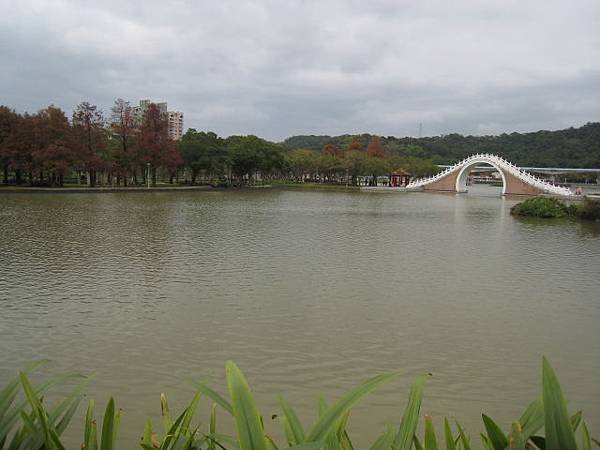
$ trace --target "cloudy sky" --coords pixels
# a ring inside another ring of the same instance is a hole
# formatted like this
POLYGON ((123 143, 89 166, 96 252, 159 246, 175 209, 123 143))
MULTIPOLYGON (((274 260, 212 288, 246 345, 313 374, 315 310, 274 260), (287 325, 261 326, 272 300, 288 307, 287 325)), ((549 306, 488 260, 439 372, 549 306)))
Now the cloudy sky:
POLYGON ((416 135, 422 122, 424 136, 454 132, 481 134, 563 128, 600 120, 600 0, 476 0, 433 1, 375 0, 213 0, 95 0, 0 0, 0 102, 29 113, 52 103, 69 111, 83 99, 108 109, 117 96, 135 102, 144 97, 168 102, 170 108, 185 112, 185 126, 225 134, 254 134, 277 140, 296 134, 335 134, 368 132, 385 135, 416 135))

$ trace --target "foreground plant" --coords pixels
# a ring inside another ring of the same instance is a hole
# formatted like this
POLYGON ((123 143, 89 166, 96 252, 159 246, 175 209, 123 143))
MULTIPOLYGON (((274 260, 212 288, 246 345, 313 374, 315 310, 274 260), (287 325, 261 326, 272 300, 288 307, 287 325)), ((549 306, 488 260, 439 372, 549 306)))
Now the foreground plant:
MULTIPOLYGON (((355 450, 346 426, 352 407, 365 396, 383 384, 397 377, 397 373, 384 374, 373 377, 350 391, 330 407, 324 400, 319 400, 319 419, 309 427, 304 426, 290 403, 280 396, 281 415, 272 416, 280 422, 286 437, 284 445, 278 445, 265 431, 263 418, 258 410, 246 378, 237 365, 230 360, 225 366, 229 400, 204 384, 197 382, 197 391, 189 405, 173 420, 170 413, 166 397, 161 393, 162 435, 155 431, 149 419, 146 424, 140 444, 141 450, 207 450, 228 449, 251 450, 355 450), (217 433, 217 407, 234 417, 236 436, 217 433), (202 394, 213 401, 210 418, 204 427, 193 422, 202 394)), ((591 438, 581 412, 569 416, 559 382, 548 361, 544 357, 542 375, 543 382, 542 397, 530 403, 520 418, 512 423, 508 431, 503 431, 491 417, 482 415, 485 432, 481 434, 482 443, 486 450, 590 450, 593 444, 600 447, 600 442, 591 438), (575 438, 580 427, 580 439, 575 438), (538 433, 544 428, 544 435, 538 433)), ((33 386, 27 374, 36 369, 38 364, 23 372, 0 391, 0 449, 36 449, 59 450, 66 449, 60 437, 71 421, 82 398, 81 392, 87 380, 83 379, 70 394, 51 409, 46 409, 42 395, 51 385, 63 381, 65 377, 51 380, 37 387, 33 386)), ((473 446, 470 438, 458 422, 452 423, 445 417, 443 424, 443 439, 439 440, 431 416, 425 416, 424 433, 421 439, 417 436, 417 431, 426 375, 417 378, 410 390, 407 404, 397 429, 388 426, 371 446, 370 450, 438 450, 471 450, 473 446)), ((81 448, 85 450, 111 450, 116 448, 121 415, 111 397, 106 406, 100 432, 94 417, 95 402, 90 399, 85 417, 83 438, 81 448)))

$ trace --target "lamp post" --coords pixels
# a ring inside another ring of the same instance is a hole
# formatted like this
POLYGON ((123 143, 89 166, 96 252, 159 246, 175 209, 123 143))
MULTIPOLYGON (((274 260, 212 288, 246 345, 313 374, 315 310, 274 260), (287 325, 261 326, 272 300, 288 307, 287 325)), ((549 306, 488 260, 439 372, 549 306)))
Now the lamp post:
POLYGON ((150 189, 150 162, 147 162, 147 189, 150 189))

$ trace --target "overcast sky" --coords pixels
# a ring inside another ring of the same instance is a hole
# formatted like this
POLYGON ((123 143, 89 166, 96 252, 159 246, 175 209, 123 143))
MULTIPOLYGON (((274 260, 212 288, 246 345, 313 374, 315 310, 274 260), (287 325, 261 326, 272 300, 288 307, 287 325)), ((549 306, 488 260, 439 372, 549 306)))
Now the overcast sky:
POLYGON ((31 113, 53 102, 70 113, 77 103, 86 100, 107 110, 117 96, 135 103, 142 98, 169 102, 169 109, 184 111, 186 127, 215 131, 221 135, 254 134, 276 140, 297 134, 334 134, 367 132, 385 135, 416 135, 422 122, 424 135, 459 133, 481 134, 563 128, 600 120, 600 1, 596 0, 497 0, 493 1, 305 0, 214 0, 73 1, 61 0, 0 0, 0 103, 31 113))

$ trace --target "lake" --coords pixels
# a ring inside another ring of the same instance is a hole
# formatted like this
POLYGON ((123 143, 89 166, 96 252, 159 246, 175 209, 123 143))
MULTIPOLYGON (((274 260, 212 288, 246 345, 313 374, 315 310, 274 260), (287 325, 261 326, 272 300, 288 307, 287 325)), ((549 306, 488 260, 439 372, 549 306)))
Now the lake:
MULTIPOLYGON (((490 414, 506 428, 541 391, 541 358, 546 354, 558 373, 572 412, 580 408, 596 437, 600 429, 600 224, 516 219, 508 213, 515 200, 499 197, 497 187, 474 186, 470 194, 339 192, 261 189, 242 191, 81 194, 0 194, 0 385, 28 363, 44 357, 53 360, 41 374, 76 372, 95 375, 86 391, 103 407, 110 394, 124 410, 120 442, 134 449, 148 416, 159 429, 159 394, 165 391, 176 411, 192 398, 191 379, 202 380, 225 393, 224 363, 233 358, 246 373, 270 431, 280 437, 279 426, 270 415, 279 412, 276 395, 283 392, 307 423, 316 419, 317 401, 322 394, 329 402, 375 373, 400 370, 401 376, 361 402, 351 415, 350 430, 360 449, 373 441, 387 423, 399 423, 410 384, 419 373, 430 372, 422 410, 439 420, 445 415, 462 420, 479 448, 480 412, 490 414)), ((78 449, 80 419, 67 438, 78 449)), ((206 425, 209 402, 204 398, 202 410, 206 425)))

